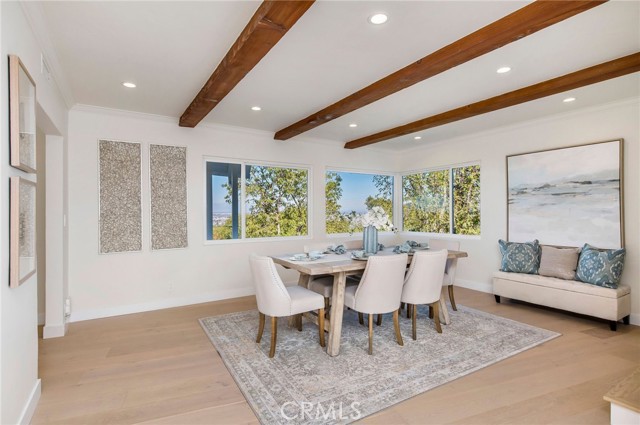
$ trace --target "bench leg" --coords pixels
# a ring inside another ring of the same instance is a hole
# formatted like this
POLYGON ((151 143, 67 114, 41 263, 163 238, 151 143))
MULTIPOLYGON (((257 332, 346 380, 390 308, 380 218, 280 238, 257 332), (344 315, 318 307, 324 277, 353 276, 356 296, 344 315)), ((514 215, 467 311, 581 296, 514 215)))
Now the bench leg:
POLYGON ((625 325, 629 325, 630 323, 630 315, 628 315, 623 318, 623 322, 625 325))
POLYGON ((499 295, 494 295, 496 302, 497 303, 501 303, 501 299, 499 295))
POLYGON ((610 321, 610 330, 613 331, 617 331, 617 322, 615 321, 610 321))

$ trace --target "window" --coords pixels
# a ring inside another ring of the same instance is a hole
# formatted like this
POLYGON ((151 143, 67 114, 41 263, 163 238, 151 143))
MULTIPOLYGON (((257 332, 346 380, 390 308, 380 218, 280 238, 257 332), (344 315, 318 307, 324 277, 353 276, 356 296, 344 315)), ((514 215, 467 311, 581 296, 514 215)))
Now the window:
POLYGON ((207 240, 216 240, 304 236, 308 234, 308 183, 309 173, 308 169, 291 167, 207 161, 206 165, 207 183, 207 240))
POLYGON ((403 230, 416 232, 445 233, 471 235, 480 235, 480 165, 453 167, 448 169, 405 175, 402 179, 403 230))
POLYGON ((362 228, 349 229, 349 224, 353 216, 365 213, 374 206, 381 206, 393 221, 393 176, 377 174, 370 174, 336 171, 326 171, 325 197, 326 207, 326 234, 348 233, 350 230, 360 232, 362 228))

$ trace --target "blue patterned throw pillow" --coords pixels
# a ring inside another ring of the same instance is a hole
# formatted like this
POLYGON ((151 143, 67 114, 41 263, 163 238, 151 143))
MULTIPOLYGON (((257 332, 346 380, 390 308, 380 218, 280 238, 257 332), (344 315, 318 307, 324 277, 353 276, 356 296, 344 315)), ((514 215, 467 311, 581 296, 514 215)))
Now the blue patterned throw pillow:
POLYGON ((578 263, 576 274, 576 278, 583 282, 609 288, 617 288, 623 271, 626 252, 625 248, 607 250, 599 249, 585 244, 581 252, 578 263))
POLYGON ((537 274, 540 263, 540 248, 538 240, 522 243, 507 242, 499 239, 498 243, 502 254, 501 271, 531 274, 537 274))

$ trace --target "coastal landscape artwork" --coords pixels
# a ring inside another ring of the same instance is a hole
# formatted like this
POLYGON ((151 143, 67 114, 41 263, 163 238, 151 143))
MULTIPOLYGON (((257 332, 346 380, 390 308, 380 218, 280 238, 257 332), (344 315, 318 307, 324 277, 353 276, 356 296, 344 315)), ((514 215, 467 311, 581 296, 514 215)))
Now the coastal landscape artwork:
POLYGON ((523 242, 537 239, 543 244, 581 247, 585 242, 602 249, 623 248, 622 191, 622 139, 572 147, 507 156, 508 216, 508 241, 523 242))

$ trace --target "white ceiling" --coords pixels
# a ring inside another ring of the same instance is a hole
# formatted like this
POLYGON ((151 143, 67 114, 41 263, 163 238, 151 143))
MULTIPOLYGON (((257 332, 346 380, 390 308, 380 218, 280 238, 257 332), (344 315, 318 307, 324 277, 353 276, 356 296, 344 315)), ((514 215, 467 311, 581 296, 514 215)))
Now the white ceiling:
MULTIPOLYGON (((275 132, 436 50, 526 5, 528 2, 500 1, 317 1, 293 28, 203 121, 275 132), (369 25, 366 18, 379 11, 389 14, 389 22, 380 26, 369 25), (262 112, 250 111, 252 105, 261 105, 262 112)), ((42 2, 40 6, 57 59, 76 103, 175 117, 179 117, 231 46, 260 3, 252 1, 170 2, 42 2), (139 86, 132 90, 120 86, 122 81, 133 81, 139 86)), ((342 146, 344 142, 639 51, 640 47, 640 1, 611 1, 427 80, 299 136, 328 139, 342 146), (505 65, 512 67, 510 74, 498 75, 494 70, 505 65), (347 125, 354 122, 359 126, 354 129, 347 125)), ((561 101, 566 95, 558 95, 422 132, 420 143, 407 136, 375 145, 379 148, 403 149, 570 110, 640 96, 640 79, 638 73, 571 91, 577 101, 567 105, 561 101)))

